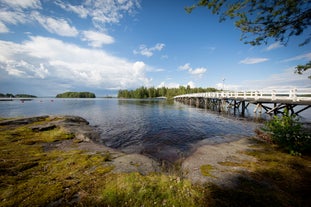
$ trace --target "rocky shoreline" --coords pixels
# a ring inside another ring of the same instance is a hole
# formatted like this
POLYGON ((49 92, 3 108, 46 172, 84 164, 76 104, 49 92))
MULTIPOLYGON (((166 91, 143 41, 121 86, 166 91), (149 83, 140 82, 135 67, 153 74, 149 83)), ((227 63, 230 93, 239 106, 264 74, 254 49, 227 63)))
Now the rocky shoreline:
POLYGON ((120 173, 126 172, 125 173, 137 172, 144 175, 153 172, 159 172, 160 168, 159 163, 143 155, 137 154, 127 154, 99 143, 100 134, 98 130, 94 127, 90 125, 88 121, 81 117, 75 116, 39 116, 35 117, 18 118, 0 121, 0 126, 4 126, 11 127, 29 124, 42 121, 49 119, 49 122, 43 124, 35 125, 30 127, 32 131, 37 132, 47 131, 51 130, 55 128, 59 128, 63 129, 67 133, 73 135, 73 139, 60 141, 49 143, 44 143, 44 149, 47 150, 57 149, 60 150, 71 150, 75 149, 87 151, 91 153, 105 152, 110 154, 111 163, 114 167, 113 171, 120 173))
POLYGON ((35 117, 8 119, 0 119, 0 158, 0 202, 4 206, 169 206, 246 206, 306 206, 310 203, 310 185, 311 161, 310 156, 300 157, 295 157, 281 151, 272 145, 261 142, 251 137, 246 137, 223 143, 202 143, 187 157, 175 163, 169 168, 162 163, 140 154, 129 154, 107 147, 99 142, 100 132, 83 118, 74 116, 41 116, 35 117))
MULTIPOLYGON (((141 154, 127 154, 115 149, 106 146, 100 143, 100 132, 94 127, 90 125, 88 121, 83 118, 76 116, 39 116, 37 117, 20 118, 1 121, 0 125, 5 125, 9 127, 13 127, 17 125, 29 124, 42 121, 49 118, 49 122, 42 124, 31 126, 32 130, 37 132, 50 130, 56 128, 61 128, 70 134, 74 135, 73 139, 44 144, 44 150, 50 150, 54 149, 63 150, 70 150, 75 149, 87 151, 93 153, 105 152, 110 153, 111 163, 114 167, 113 171, 117 173, 128 173, 137 172, 143 175, 154 172, 162 172, 166 166, 153 159, 141 154)), ((220 165, 217 163, 228 161, 241 162, 247 160, 256 161, 252 157, 239 153, 243 150, 246 150, 251 147, 253 142, 248 138, 241 138, 241 139, 230 142, 218 144, 206 144, 199 147, 189 156, 178 162, 180 172, 177 173, 195 183, 201 183, 211 182, 220 185, 227 185, 227 177, 241 169, 241 168, 220 165), (211 176, 202 175, 201 168, 202 165, 209 166, 213 166, 210 170, 211 176)))

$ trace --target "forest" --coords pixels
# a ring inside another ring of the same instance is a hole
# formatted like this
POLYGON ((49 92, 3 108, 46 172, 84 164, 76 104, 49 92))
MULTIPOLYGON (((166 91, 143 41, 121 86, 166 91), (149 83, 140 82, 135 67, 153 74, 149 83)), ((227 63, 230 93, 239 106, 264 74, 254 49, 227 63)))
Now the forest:
POLYGON ((57 93, 56 98, 96 98, 96 95, 94 93, 88 92, 66 92, 64 93, 58 94, 57 93))
POLYGON ((0 93, 0 97, 3 98, 37 98, 37 96, 26 94, 16 94, 16 95, 8 93, 4 94, 0 93))
POLYGON ((190 93, 212 92, 214 92, 218 91, 217 89, 213 88, 192 88, 188 85, 187 87, 181 86, 178 88, 170 88, 164 87, 158 88, 152 87, 148 88, 143 86, 134 90, 119 90, 118 93, 118 98, 138 98, 136 99, 148 98, 165 97, 169 99, 174 97, 175 96, 190 93))

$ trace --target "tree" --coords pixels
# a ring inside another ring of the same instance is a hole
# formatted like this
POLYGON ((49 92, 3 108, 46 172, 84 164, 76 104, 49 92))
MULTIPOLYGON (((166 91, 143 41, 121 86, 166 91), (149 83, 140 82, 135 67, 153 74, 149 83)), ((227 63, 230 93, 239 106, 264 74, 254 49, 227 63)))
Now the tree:
POLYGON ((96 95, 94 93, 88 92, 64 92, 66 93, 58 94, 57 93, 56 98, 96 98, 96 95))
MULTIPOLYGON (((267 44, 268 39, 272 38, 285 46, 291 36, 300 36, 311 24, 311 0, 234 0, 230 1, 222 0, 197 0, 198 3, 184 9, 189 13, 197 7, 206 7, 211 10, 213 14, 220 15, 220 23, 228 18, 235 19, 235 26, 239 28, 242 31, 241 40, 245 40, 246 44, 256 45, 267 44), (251 37, 247 36, 251 33, 251 37)), ((298 65, 295 72, 301 74, 310 68, 310 62, 304 65, 298 65)), ((308 37, 298 45, 301 46, 308 44, 311 39, 311 33, 309 29, 308 37)))
MULTIPOLYGON (((301 74, 305 71, 311 68, 311 61, 310 61, 304 65, 300 65, 296 66, 296 70, 295 73, 301 74)), ((307 78, 311 79, 311 76, 310 76, 307 78)))
MULTIPOLYGON (((235 19, 235 26, 239 28, 242 32, 241 40, 245 40, 245 43, 253 45, 260 45, 263 43, 267 43, 268 38, 272 38, 280 42, 285 45, 291 36, 297 36, 302 34, 311 24, 311 0, 234 0, 230 1, 222 0, 197 0, 198 3, 186 8, 187 12, 191 13, 194 8, 199 7, 206 7, 212 11, 212 13, 220 15, 220 23, 228 18, 235 19), (251 38, 248 34, 252 34, 251 38), (255 38, 252 38, 254 34, 255 38)), ((299 45, 301 46, 310 42, 311 38, 311 32, 308 37, 299 45)))

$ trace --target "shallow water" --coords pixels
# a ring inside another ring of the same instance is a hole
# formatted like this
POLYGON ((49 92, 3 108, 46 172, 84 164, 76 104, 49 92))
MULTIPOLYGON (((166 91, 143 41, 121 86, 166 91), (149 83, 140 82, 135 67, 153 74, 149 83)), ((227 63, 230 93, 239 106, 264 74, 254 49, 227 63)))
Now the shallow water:
POLYGON ((256 123, 222 116, 215 113, 210 113, 203 109, 196 108, 177 103, 171 103, 161 100, 136 100, 114 99, 49 99, 48 98, 22 102, 16 101, 0 102, 0 117, 7 117, 33 116, 42 115, 75 115, 80 116, 88 120, 90 124, 98 127, 101 133, 101 142, 110 147, 116 148, 128 153, 141 153, 156 159, 172 162, 182 157, 189 155, 195 146, 201 143, 216 143, 234 140, 246 136, 252 136, 257 125, 256 123))

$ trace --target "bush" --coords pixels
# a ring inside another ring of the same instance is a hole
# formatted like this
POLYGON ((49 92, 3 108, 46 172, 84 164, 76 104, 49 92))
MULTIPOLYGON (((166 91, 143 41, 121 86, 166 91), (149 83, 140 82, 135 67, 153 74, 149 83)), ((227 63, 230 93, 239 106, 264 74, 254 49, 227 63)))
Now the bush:
POLYGON ((271 141, 276 144, 294 154, 299 154, 303 152, 310 151, 311 147, 311 137, 309 133, 305 132, 298 118, 294 115, 289 115, 289 113, 286 109, 282 117, 275 116, 269 121, 265 123, 265 127, 262 129, 265 131, 271 136, 271 141))

